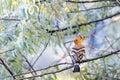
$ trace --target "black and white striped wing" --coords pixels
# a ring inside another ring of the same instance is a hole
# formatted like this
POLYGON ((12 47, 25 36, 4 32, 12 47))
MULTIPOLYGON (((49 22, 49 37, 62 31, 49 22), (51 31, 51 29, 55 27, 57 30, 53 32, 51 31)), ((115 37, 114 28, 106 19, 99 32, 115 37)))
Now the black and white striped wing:
POLYGON ((73 55, 72 55, 74 60, 76 61, 74 62, 79 62, 83 57, 85 53, 85 47, 83 45, 82 47, 78 47, 77 49, 77 47, 73 47, 72 50, 73 55))

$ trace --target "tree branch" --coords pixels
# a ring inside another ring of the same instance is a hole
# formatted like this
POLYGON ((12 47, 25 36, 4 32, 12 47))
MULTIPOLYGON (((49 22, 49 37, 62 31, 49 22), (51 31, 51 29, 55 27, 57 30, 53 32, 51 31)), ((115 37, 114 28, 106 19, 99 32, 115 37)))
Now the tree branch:
POLYGON ((16 49, 12 49, 2 52, 0 52, 0 54, 1 54, 11 51, 15 50, 16 49))
POLYGON ((89 3, 102 2, 111 1, 113 0, 100 0, 88 1, 74 1, 68 0, 65 2, 74 3, 89 3))
POLYGON ((20 19, 14 19, 4 18, 0 18, 0 20, 4 20, 11 21, 20 21, 20 19))
POLYGON ((118 50, 113 52, 112 52, 108 54, 98 57, 91 59, 82 60, 80 63, 83 63, 96 60, 99 59, 107 57, 114 54, 118 54, 120 51, 120 50, 118 50))
POLYGON ((67 67, 63 69, 57 71, 45 73, 40 75, 33 76, 24 78, 19 79, 19 80, 30 79, 37 77, 41 77, 46 75, 58 73, 69 69, 73 67, 74 66, 71 66, 67 67))
MULTIPOLYGON (((31 72, 32 69, 33 71, 35 70, 28 60, 25 56, 26 55, 23 55, 20 51, 20 53, 25 60, 27 64, 28 64, 31 69, 28 70, 32 73, 30 74, 34 75, 33 72, 31 72)), ((36 71, 35 73, 34 71, 35 74, 36 75, 37 75, 36 71)))
MULTIPOLYGON (((23 78, 20 78, 19 80, 28 79, 32 78, 45 76, 45 75, 58 73, 69 69, 73 67, 74 66, 68 66, 70 67, 66 67, 66 68, 55 71, 41 74, 39 75, 32 76, 23 78)), ((88 62, 92 61, 103 58, 110 56, 114 54, 118 54, 120 51, 120 50, 118 50, 101 56, 99 57, 89 59, 83 60, 78 63, 81 63, 79 64, 88 62)), ((68 64, 69 63, 62 63, 58 64, 55 65, 51 66, 50 66, 46 68, 42 69, 29 72, 18 74, 16 75, 8 76, 11 77, 15 76, 13 77, 18 76, 28 74, 32 72, 35 72, 48 69, 56 66, 68 64)), ((19 79, 15 79, 17 80, 19 79)), ((8 78, 8 77, 7 77, 7 78, 8 78)))
POLYGON ((13 78, 13 79, 17 79, 16 78, 13 73, 10 69, 8 65, 6 63, 1 57, 0 60, 1 61, 3 65, 13 78))
POLYGON ((52 65, 45 68, 36 70, 29 72, 27 72, 15 75, 13 76, 18 76, 28 74, 32 72, 36 72, 48 69, 54 67, 67 64, 72 65, 69 63, 60 63, 58 64, 52 65))
MULTIPOLYGON (((79 24, 77 25, 73 25, 72 28, 76 28, 78 26, 89 25, 89 24, 98 22, 103 21, 116 16, 120 15, 120 12, 118 12, 114 14, 101 19, 96 20, 84 23, 79 24)), ((49 30, 48 29, 46 30, 47 32, 52 34, 53 33, 57 32, 64 31, 70 28, 72 26, 69 26, 61 29, 49 30)))
MULTIPOLYGON (((27 79, 31 79, 32 78, 45 76, 45 75, 58 73, 69 69, 73 67, 74 66, 68 66, 70 67, 66 67, 66 68, 55 71, 41 74, 39 75, 29 77, 18 79, 20 80, 27 79)), ((78 63, 81 63, 79 64, 88 62, 92 61, 103 58, 107 57, 114 54, 118 54, 120 51, 120 50, 119 50, 112 52, 102 56, 90 59, 83 60, 78 63)), ((53 67, 53 66, 52 65, 52 67, 53 67)), ((49 66, 49 68, 50 68, 50 67, 49 66)), ((47 67, 47 69, 48 69, 48 68, 47 67)), ((42 68, 42 70, 43 70, 43 69, 42 68)), ((40 71, 40 70, 39 69, 39 71, 40 71)), ((15 75, 14 74, 14 76, 15 76, 15 75)))
POLYGON ((32 66, 34 66, 37 61, 46 49, 51 38, 51 35, 50 35, 48 40, 44 48, 36 59, 33 63, 32 66))
POLYGON ((76 11, 70 11, 70 13, 75 13, 88 11, 100 9, 105 8, 114 7, 119 6, 117 5, 115 6, 104 6, 92 8, 84 10, 76 11))

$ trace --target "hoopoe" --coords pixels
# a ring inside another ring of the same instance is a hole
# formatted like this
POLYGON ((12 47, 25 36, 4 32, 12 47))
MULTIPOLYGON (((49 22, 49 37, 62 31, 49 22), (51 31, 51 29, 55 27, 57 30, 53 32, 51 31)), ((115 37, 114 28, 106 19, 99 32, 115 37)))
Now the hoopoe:
POLYGON ((74 68, 73 72, 80 72, 79 61, 80 63, 80 61, 83 57, 85 53, 85 48, 83 44, 82 45, 82 41, 86 39, 86 37, 84 36, 80 36, 76 37, 73 41, 75 45, 74 46, 72 49, 72 60, 74 68))

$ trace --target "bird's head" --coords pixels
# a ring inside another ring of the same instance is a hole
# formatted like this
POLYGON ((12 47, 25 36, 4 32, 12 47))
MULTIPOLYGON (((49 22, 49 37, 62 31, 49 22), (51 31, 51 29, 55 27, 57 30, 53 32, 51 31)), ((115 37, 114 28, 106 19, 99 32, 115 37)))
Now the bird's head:
POLYGON ((80 36, 76 37, 73 41, 75 44, 75 46, 83 46, 82 43, 82 41, 86 39, 86 37, 84 36, 80 36))

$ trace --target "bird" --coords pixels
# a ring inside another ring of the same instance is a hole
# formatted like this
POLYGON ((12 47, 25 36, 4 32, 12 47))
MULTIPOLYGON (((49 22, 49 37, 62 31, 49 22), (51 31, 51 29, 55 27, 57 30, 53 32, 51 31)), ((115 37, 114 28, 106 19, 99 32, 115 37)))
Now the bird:
POLYGON ((73 72, 80 72, 80 70, 79 63, 81 59, 82 59, 85 54, 85 47, 82 43, 82 41, 86 39, 86 37, 84 36, 78 36, 72 41, 74 42, 74 46, 72 48, 72 61, 74 69, 73 72))

